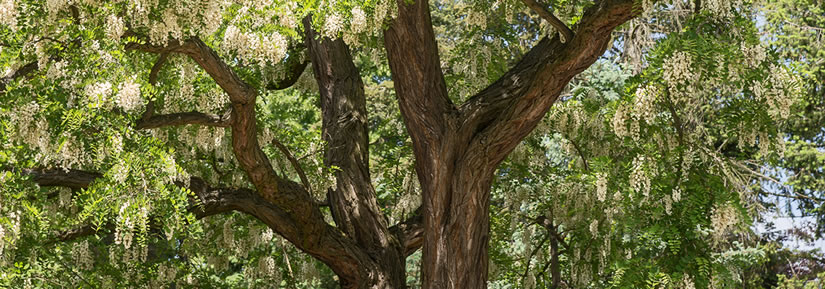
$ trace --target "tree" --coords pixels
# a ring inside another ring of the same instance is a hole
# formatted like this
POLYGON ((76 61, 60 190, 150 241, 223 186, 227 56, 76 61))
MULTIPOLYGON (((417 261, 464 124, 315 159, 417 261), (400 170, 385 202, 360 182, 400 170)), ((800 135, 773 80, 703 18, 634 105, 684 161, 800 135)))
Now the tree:
MULTIPOLYGON (((3 225, 9 277, 54 286, 32 276, 73 276, 85 284, 175 282, 178 270, 193 282, 213 282, 210 273, 239 288, 263 283, 282 284, 274 262, 282 262, 292 273, 290 254, 271 245, 274 237, 250 218, 228 213, 233 210, 254 217, 302 252, 326 265, 343 288, 404 288, 406 257, 421 248, 421 281, 424 288, 485 288, 488 280, 491 193, 500 163, 536 128, 573 78, 597 61, 614 42, 614 29, 644 12, 669 8, 626 0, 555 2, 551 6, 533 1, 463 3, 416 1, 315 2, 259 1, 223 4, 213 1, 76 3, 24 1, 2 1, 2 58, 3 139, 3 225), (420 190, 421 207, 408 216, 391 211, 389 220, 386 207, 406 190, 420 190), (488 47, 489 65, 469 72, 456 69, 478 47, 488 47), (416 170, 412 181, 374 170, 391 166, 416 170), (480 9, 503 11, 506 16, 479 20, 480 9), (70 250, 79 261, 78 270, 63 263, 70 250), (473 25, 468 31, 448 27, 463 20, 473 25), (473 46, 459 41, 464 35, 483 39, 473 46), (459 16, 446 15, 431 7, 457 9, 459 16), (404 128, 393 131, 394 117, 399 117, 404 128), (108 266, 93 275, 90 264, 108 266), (446 46, 464 53, 441 53, 446 46), (409 143, 414 164, 403 149, 409 143), (212 253, 221 260, 205 260, 212 253), (243 274, 245 281, 230 281, 243 274)), ((744 58, 737 45, 756 42, 752 17, 737 15, 737 8, 727 3, 711 7, 662 44, 650 57, 651 67, 619 99, 580 106, 589 116, 610 116, 616 127, 606 135, 618 146, 614 154, 585 153, 565 161, 584 167, 556 173, 578 184, 604 183, 605 175, 636 180, 610 182, 620 195, 672 198, 683 172, 663 171, 652 190, 648 172, 683 161, 685 149, 704 149, 700 156, 734 157, 748 158, 756 146, 767 149, 777 146, 775 118, 785 119, 790 103, 778 95, 790 79, 768 78, 771 92, 759 94, 746 88, 769 73, 771 62, 735 63, 744 58), (729 88, 739 93, 705 93, 699 102, 686 97, 696 85, 717 85, 722 77, 737 74, 722 69, 693 74, 694 70, 713 65, 689 54, 720 56, 738 72, 753 70, 729 88), (739 124, 760 137, 742 145, 743 154, 726 144, 747 138, 731 132, 739 124), (632 100, 647 105, 658 118, 641 111, 625 119, 632 100), (645 99, 654 91, 681 93, 671 101, 645 99), (678 134, 680 146, 654 146, 655 136, 670 141, 678 134), (714 35, 720 44, 691 45, 699 36, 714 35), (744 37, 719 32, 742 27, 749 29, 744 37), (629 169, 606 170, 610 157, 629 169), (704 107, 732 99, 738 106, 704 107), (753 112, 754 119, 731 113, 736 109, 753 112), (641 143, 639 132, 651 139, 641 143)), ((734 198, 739 188, 728 184, 726 161, 703 160, 703 164, 715 164, 716 172, 690 171, 714 179, 709 188, 698 182, 683 185, 684 190, 700 196, 685 226, 712 222, 704 213, 735 215, 747 207, 734 198)), ((553 216, 526 216, 546 229, 554 250, 552 284, 560 286, 559 244, 575 241, 580 248, 601 231, 598 222, 581 231, 572 220, 557 228, 553 216)), ((701 250, 706 244, 699 232, 659 230, 663 206, 635 207, 630 201, 616 202, 634 210, 654 209, 621 229, 651 231, 656 238, 635 238, 633 247, 669 234, 669 241, 691 240, 701 250)), ((594 129, 563 137, 574 144, 593 138, 594 129)), ((642 23, 653 24, 686 21, 679 18, 643 17, 642 23)), ((653 265, 638 257, 622 266, 653 265)), ((561 194, 549 201, 562 204, 573 196, 561 194)), ((640 277, 621 284, 636 284, 645 281, 640 277)), ((624 255, 612 251, 611 262, 624 255)), ((696 282, 707 286, 709 276, 696 282)))

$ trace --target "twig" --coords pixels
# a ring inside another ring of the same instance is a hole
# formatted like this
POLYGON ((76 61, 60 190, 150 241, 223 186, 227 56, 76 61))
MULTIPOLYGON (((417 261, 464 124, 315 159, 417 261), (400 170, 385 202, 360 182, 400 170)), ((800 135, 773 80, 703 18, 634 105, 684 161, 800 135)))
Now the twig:
POLYGON ((565 42, 571 40, 574 36, 573 31, 569 28, 560 20, 545 6, 535 0, 522 0, 529 8, 540 15, 544 19, 552 26, 561 33, 564 38, 565 42))
POLYGON ((301 167, 298 161, 290 152, 286 146, 285 146, 276 139, 273 139, 272 142, 286 157, 296 171, 299 176, 304 187, 308 192, 312 192, 311 188, 310 183, 304 171, 301 167))

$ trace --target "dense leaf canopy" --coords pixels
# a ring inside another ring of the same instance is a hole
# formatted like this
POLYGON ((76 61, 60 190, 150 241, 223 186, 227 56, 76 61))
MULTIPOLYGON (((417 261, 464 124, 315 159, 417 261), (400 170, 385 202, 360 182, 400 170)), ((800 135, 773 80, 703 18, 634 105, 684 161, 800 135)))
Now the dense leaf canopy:
POLYGON ((825 234, 825 5, 822 0, 706 1, 555 0, 277 1, 141 0, 122 1, 0 0, 0 287, 51 288, 399 288, 471 288, 475 281, 492 288, 802 288, 824 280, 825 264, 821 251, 800 251, 785 247, 790 234, 812 242, 825 234), (791 215, 813 220, 809 229, 759 234, 757 227, 773 228, 768 215, 791 215), (465 268, 481 273, 455 281, 465 268), (441 254, 445 247, 467 260, 441 254))

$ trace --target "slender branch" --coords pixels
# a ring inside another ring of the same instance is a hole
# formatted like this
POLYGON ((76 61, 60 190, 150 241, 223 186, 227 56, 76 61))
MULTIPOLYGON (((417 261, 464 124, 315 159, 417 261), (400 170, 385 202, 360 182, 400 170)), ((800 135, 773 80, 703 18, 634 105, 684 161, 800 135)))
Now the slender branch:
POLYGON ((564 36, 564 41, 568 41, 574 37, 573 31, 569 28, 560 20, 544 5, 535 0, 522 0, 529 8, 538 14, 544 19, 560 33, 564 36))
POLYGON ((529 272, 532 257, 542 248, 543 248, 545 242, 546 242, 551 238, 551 234, 546 234, 542 239, 537 246, 533 248, 527 257, 525 270, 523 274, 522 275, 522 280, 525 280, 529 272))
POLYGON ((294 156, 288 149, 288 148, 276 139, 272 140, 273 145, 277 147, 285 156, 291 164, 299 176, 305 189, 311 193, 312 191, 310 183, 304 171, 298 161, 294 156))

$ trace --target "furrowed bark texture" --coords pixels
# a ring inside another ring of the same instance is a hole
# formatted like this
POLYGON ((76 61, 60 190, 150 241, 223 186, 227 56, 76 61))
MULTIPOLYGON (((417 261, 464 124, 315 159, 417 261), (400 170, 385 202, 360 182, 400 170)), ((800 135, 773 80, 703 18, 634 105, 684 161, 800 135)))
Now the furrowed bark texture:
POLYGON ((363 269, 357 284, 341 284, 355 288, 405 288, 405 256, 400 242, 389 230, 387 221, 378 206, 376 194, 369 175, 368 122, 364 89, 360 74, 353 62, 348 48, 342 39, 332 40, 319 34, 311 28, 310 18, 306 18, 304 22, 307 34, 306 38, 314 73, 320 92, 322 116, 322 138, 326 142, 325 165, 335 167, 336 187, 328 189, 328 197, 335 222, 341 230, 367 252, 370 260, 362 260, 363 269))
POLYGON ((385 33, 385 43, 401 112, 413 142, 417 173, 422 186, 424 229, 422 271, 424 288, 486 288, 488 258, 490 189, 496 167, 538 123, 558 97, 571 78, 591 65, 608 47, 613 29, 638 14, 631 0, 599 1, 585 12, 575 31, 574 37, 563 43, 557 38, 545 38, 526 54, 521 61, 497 81, 457 108, 450 102, 442 74, 427 1, 421 0, 413 2, 398 0, 399 15, 385 33))

